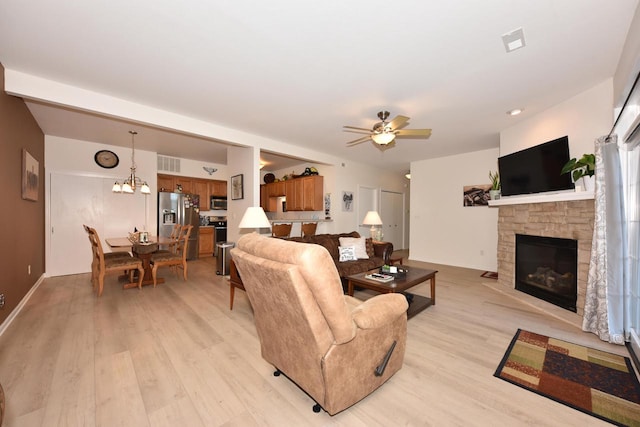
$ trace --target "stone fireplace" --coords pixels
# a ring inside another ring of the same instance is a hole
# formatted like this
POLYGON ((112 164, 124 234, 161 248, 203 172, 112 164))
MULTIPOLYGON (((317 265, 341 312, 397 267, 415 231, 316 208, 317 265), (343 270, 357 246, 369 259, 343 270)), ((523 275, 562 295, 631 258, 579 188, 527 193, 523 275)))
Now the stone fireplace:
MULTIPOLYGON (((577 291, 576 312, 580 319, 575 319, 578 323, 582 320, 595 214, 593 199, 563 200, 545 202, 545 196, 530 197, 523 197, 516 201, 499 201, 498 238, 498 285, 510 289, 515 289, 516 278, 515 273, 516 234, 532 236, 553 237, 564 239, 571 239, 577 241, 577 291), (529 203, 533 198, 536 202, 529 203)), ((529 296, 516 291, 516 294, 523 294, 525 299, 529 296)), ((555 308, 551 304, 544 302, 549 306, 555 308)))

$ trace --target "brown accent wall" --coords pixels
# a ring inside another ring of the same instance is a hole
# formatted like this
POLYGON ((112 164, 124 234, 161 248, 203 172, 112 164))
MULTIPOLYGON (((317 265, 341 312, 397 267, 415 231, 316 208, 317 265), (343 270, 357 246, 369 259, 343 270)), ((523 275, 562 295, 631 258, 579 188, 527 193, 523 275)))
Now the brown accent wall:
POLYGON ((577 313, 581 318, 583 314, 595 216, 594 200, 580 200, 576 201, 568 201, 500 206, 499 210, 498 231, 498 275, 500 284, 511 288, 515 288, 515 234, 574 239, 578 241, 578 280, 577 313))
POLYGON ((44 239, 44 135, 22 99, 7 95, 4 90, 4 67, 0 64, 0 132, 0 180, 3 189, 0 205, 0 292, 5 294, 5 306, 0 311, 0 324, 5 320, 44 272, 44 262, 45 258, 44 239), (23 200, 21 187, 22 165, 22 151, 24 147, 39 163, 39 186, 37 202, 23 200), (28 265, 31 265, 31 275, 28 274, 28 265))

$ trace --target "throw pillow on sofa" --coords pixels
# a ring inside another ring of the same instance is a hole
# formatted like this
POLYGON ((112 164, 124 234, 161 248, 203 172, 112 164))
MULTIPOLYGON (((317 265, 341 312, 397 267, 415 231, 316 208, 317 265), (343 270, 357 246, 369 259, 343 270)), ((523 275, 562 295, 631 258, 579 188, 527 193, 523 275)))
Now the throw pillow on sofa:
POLYGON ((369 259, 366 248, 366 238, 362 237, 358 238, 348 237, 339 237, 340 247, 351 246, 355 246, 355 255, 357 259, 369 259))
POLYGON ((352 261, 357 260, 355 252, 355 247, 353 246, 340 246, 339 249, 339 262, 352 261))

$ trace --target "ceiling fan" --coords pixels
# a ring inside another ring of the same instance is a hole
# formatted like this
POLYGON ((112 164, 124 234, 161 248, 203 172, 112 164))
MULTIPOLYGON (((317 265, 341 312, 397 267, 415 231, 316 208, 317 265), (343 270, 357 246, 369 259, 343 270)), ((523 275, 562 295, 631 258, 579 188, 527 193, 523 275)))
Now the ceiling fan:
POLYGON ((409 117, 398 115, 390 121, 387 121, 390 113, 387 111, 380 111, 377 115, 381 121, 375 124, 372 129, 363 128, 351 126, 343 126, 345 132, 364 133, 367 135, 346 143, 350 147, 365 142, 371 139, 375 146, 383 151, 394 146, 396 137, 419 138, 429 138, 431 134, 431 129, 400 129, 408 124, 409 117))

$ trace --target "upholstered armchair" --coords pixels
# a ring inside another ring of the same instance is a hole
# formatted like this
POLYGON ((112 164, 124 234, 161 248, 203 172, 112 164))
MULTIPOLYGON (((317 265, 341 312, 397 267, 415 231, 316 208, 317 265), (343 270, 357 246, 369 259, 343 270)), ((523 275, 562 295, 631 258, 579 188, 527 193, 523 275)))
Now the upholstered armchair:
POLYGON ((231 254, 242 279, 253 310, 258 335, 260 340, 262 357, 276 368, 276 375, 282 372, 315 400, 314 411, 324 410, 333 415, 358 402, 380 386, 402 367, 406 344, 407 306, 406 298, 400 294, 378 295, 364 302, 343 294, 340 278, 329 252, 320 245, 294 242, 262 236, 256 233, 241 236, 231 254))

